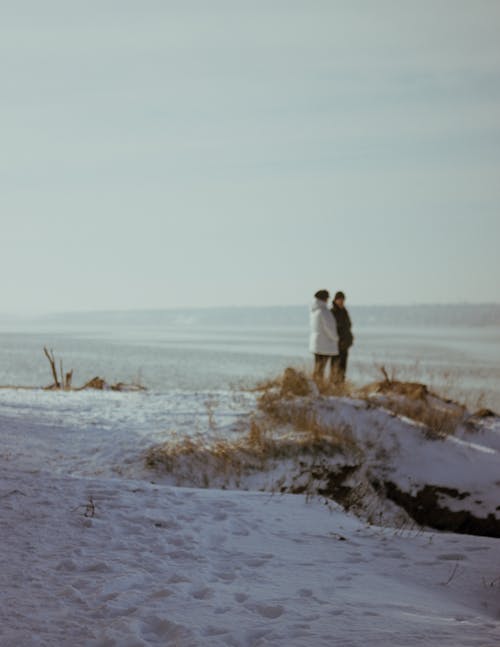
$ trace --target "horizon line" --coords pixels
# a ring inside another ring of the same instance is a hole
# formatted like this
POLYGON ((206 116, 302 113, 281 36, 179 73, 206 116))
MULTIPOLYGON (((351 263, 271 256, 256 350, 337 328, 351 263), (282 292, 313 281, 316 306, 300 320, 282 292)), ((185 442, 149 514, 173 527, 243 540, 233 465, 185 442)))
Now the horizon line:
MULTIPOLYGON (((152 313, 184 311, 244 310, 261 310, 295 308, 307 308, 310 302, 299 304, 245 305, 185 306, 121 308, 92 308, 68 310, 28 311, 0 311, 0 318, 26 318, 62 316, 99 314, 152 313)), ((382 303, 348 304, 348 308, 410 308, 421 307, 425 308, 434 307, 500 307, 500 302, 488 301, 475 302, 469 301, 455 301, 453 302, 424 302, 402 303, 382 303)))

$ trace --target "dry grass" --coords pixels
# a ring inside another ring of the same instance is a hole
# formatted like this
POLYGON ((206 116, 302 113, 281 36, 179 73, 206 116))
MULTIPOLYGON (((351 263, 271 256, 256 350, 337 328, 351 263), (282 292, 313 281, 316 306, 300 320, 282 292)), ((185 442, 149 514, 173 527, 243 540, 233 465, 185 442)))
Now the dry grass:
POLYGON ((446 436, 454 434, 459 424, 463 418, 463 412, 456 409, 441 409, 431 406, 425 401, 420 401, 414 402, 403 399, 388 399, 388 408, 395 413, 406 417, 422 424, 426 427, 425 434, 427 438, 436 440, 445 438, 446 436))
POLYGON ((334 429, 321 427, 318 422, 306 423, 301 418, 302 429, 280 434, 274 433, 266 421, 252 419, 247 433, 235 440, 229 439, 219 439, 208 442, 202 437, 175 439, 152 448, 146 453, 146 466, 153 468, 161 467, 168 472, 175 472, 178 465, 182 463, 189 463, 193 472, 197 469, 218 473, 240 475, 244 472, 264 469, 271 461, 320 455, 327 456, 335 455, 353 447, 353 442, 349 428, 334 429))
MULTIPOLYGON (((350 417, 350 411, 385 408, 422 424, 422 431, 430 439, 441 439, 452 433, 466 419, 464 407, 435 395, 423 383, 399 381, 385 372, 383 380, 357 390, 349 384, 318 383, 297 369, 289 368, 279 377, 259 385, 248 399, 257 404, 254 414, 231 427, 231 434, 221 437, 222 430, 216 428, 216 401, 205 401, 210 439, 205 435, 175 438, 149 450, 146 457, 146 464, 167 474, 176 485, 261 490, 269 492, 302 494, 308 497, 321 497, 328 505, 332 500, 373 523, 385 523, 386 516, 408 522, 408 513, 392 504, 388 506, 385 491, 378 486, 371 467, 378 469, 390 460, 391 448, 378 442, 375 429, 370 428, 371 440, 360 433, 359 445, 349 425, 331 422, 346 420, 357 426, 357 417, 350 417), (346 396, 364 399, 370 404, 366 406, 359 402, 348 403, 333 399, 328 401, 328 396, 346 396)), ((373 424, 384 435, 386 421, 391 420, 386 414, 373 416, 373 424)), ((362 424, 372 424, 369 413, 362 420, 362 424)), ((485 410, 482 415, 490 415, 491 411, 485 410)), ((353 430, 359 434, 361 427, 353 430)))
POLYGON ((313 394, 313 388, 311 382, 303 372, 291 367, 287 367, 284 371, 282 375, 259 383, 254 388, 249 390, 255 392, 261 392, 265 393, 277 389, 281 397, 307 396, 313 394))
POLYGON ((261 411, 277 425, 290 425, 296 429, 309 432, 313 435, 323 435, 324 430, 311 410, 311 397, 317 395, 326 396, 362 398, 372 402, 374 394, 384 397, 383 406, 398 415, 406 417, 425 426, 427 437, 431 439, 441 439, 455 432, 465 413, 465 407, 451 400, 443 398, 431 392, 425 384, 419 382, 401 381, 396 380, 394 371, 389 375, 384 366, 378 368, 383 374, 384 379, 358 389, 348 382, 344 383, 333 383, 325 381, 314 382, 297 369, 287 368, 281 377, 261 385, 258 406, 261 411))
POLYGON ((458 405, 450 406, 433 394, 422 383, 397 381, 382 368, 384 380, 361 389, 355 389, 349 384, 317 383, 300 370, 288 367, 281 376, 257 386, 257 410, 238 436, 218 438, 215 420, 215 401, 206 401, 209 430, 216 435, 211 441, 204 436, 177 438, 149 450, 146 459, 146 465, 174 475, 179 481, 205 487, 215 482, 236 485, 246 475, 270 470, 280 461, 291 461, 301 475, 309 470, 310 478, 321 473, 328 474, 330 457, 342 455, 359 463, 362 459, 362 452, 348 426, 333 426, 323 421, 316 405, 321 396, 356 396, 373 402, 374 394, 383 397, 383 406, 398 415, 407 417, 424 425, 427 438, 438 439, 454 432, 463 415, 463 408, 458 405), (323 468, 318 471, 318 465, 322 460, 323 468))
POLYGON ((334 442, 344 451, 355 451, 356 445, 348 427, 333 427, 322 422, 318 413, 312 408, 310 399, 298 400, 284 399, 279 393, 269 391, 262 394, 258 401, 258 406, 263 415, 264 423, 268 429, 287 428, 298 434, 297 438, 305 438, 305 445, 311 447, 316 445, 319 451, 325 442, 334 442))
MULTIPOLYGON (((457 405, 441 408, 431 404, 431 399, 440 402, 423 384, 397 381, 389 377, 385 371, 383 381, 356 390, 349 384, 318 384, 297 369, 287 368, 281 376, 258 385, 257 411, 248 421, 245 431, 234 438, 217 438, 210 440, 203 436, 175 439, 149 450, 146 459, 147 466, 161 469, 193 484, 206 486, 216 478, 223 478, 225 482, 234 481, 253 472, 268 470, 278 461, 291 460, 297 463, 306 458, 316 461, 341 454, 360 461, 362 453, 348 426, 333 426, 322 421, 316 405, 318 397, 331 395, 365 397, 369 402, 375 394, 383 396, 383 406, 392 410, 395 414, 405 416, 424 425, 428 438, 437 439, 452 433, 463 416, 463 409, 457 405)), ((213 401, 206 401, 208 425, 211 432, 216 432, 213 401)))
POLYGON ((197 487, 243 487, 256 481, 247 480, 255 474, 268 475, 265 489, 270 490, 321 495, 336 500, 348 507, 362 505, 358 502, 367 498, 364 488, 369 487, 358 470, 364 461, 364 454, 348 425, 336 425, 326 422, 328 415, 318 404, 327 396, 345 396, 363 398, 377 406, 382 406, 424 425, 427 438, 438 439, 454 432, 458 424, 463 418, 464 408, 440 399, 429 391, 423 383, 398 381, 384 372, 384 380, 356 390, 351 384, 318 383, 298 369, 287 368, 281 376, 260 384, 253 390, 257 395, 257 409, 238 432, 230 436, 219 437, 215 422, 215 402, 210 400, 205 403, 211 440, 205 435, 176 438, 149 450, 146 457, 146 466, 168 473, 178 485, 191 485, 197 487))
MULTIPOLYGON (((291 461, 296 465, 314 465, 319 457, 327 459, 340 454, 360 455, 349 426, 335 427, 324 424, 311 406, 311 395, 318 390, 304 374, 294 369, 286 369, 282 377, 259 386, 258 412, 250 418, 245 432, 236 438, 217 438, 211 441, 202 436, 191 438, 177 438, 149 450, 146 457, 146 466, 171 473, 180 482, 185 480, 195 485, 206 486, 218 479, 226 484, 237 483, 244 476, 252 473, 272 469, 279 461, 291 461)), ((210 429, 214 432, 213 425, 209 424, 210 429)))
POLYGON ((431 439, 441 439, 455 432, 459 423, 462 422, 465 412, 465 407, 453 401, 444 399, 431 392, 426 385, 418 382, 405 382, 396 380, 393 374, 390 378, 383 365, 380 369, 384 376, 384 380, 363 387, 359 393, 368 400, 372 400, 374 394, 384 396, 383 406, 398 415, 403 416, 420 423, 426 427, 426 436, 431 439))
MULTIPOLYGON (((399 381, 406 383, 423 384, 438 397, 445 401, 450 401, 464 405, 469 411, 473 412, 487 408, 498 411, 499 396, 492 388, 476 386, 464 386, 464 378, 467 374, 467 382, 477 372, 477 368, 465 374, 463 370, 457 368, 447 369, 426 369, 420 362, 416 361, 402 366, 387 365, 387 370, 384 365, 374 364, 372 368, 375 382, 378 374, 382 373, 385 381, 395 382, 399 381)), ((478 375, 479 381, 484 383, 484 375, 478 375)))
POLYGON ((341 382, 321 381, 316 383, 320 394, 325 396, 344 397, 358 397, 358 390, 350 381, 341 382))

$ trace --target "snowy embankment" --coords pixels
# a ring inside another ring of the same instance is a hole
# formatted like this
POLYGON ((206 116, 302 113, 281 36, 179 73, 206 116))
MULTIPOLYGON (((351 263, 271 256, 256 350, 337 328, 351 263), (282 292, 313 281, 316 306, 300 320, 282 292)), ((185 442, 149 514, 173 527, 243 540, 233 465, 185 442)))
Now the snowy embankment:
POLYGON ((408 524, 500 538, 500 418, 487 410, 473 416, 461 406, 433 395, 422 385, 407 383, 378 383, 357 392, 354 397, 320 395, 312 382, 288 368, 289 377, 268 386, 258 400, 258 411, 251 419, 247 433, 242 435, 241 424, 236 427, 238 437, 208 441, 203 437, 195 441, 175 438, 150 451, 147 462, 173 484, 303 493, 336 501, 369 522, 400 527, 408 524))
MULTIPOLYGON (((0 570, 0 645, 134 647, 149 645, 202 646, 287 646, 435 645, 493 647, 500 642, 500 542, 496 538, 410 529, 400 523, 397 529, 366 524, 329 499, 275 493, 174 487, 166 482, 174 477, 146 469, 143 458, 150 447, 172 439, 172 429, 181 437, 190 434, 196 446, 199 434, 223 436, 231 442, 242 434, 253 406, 254 396, 241 393, 236 400, 228 393, 119 394, 115 393, 27 393, 8 391, 0 393, 0 534, 2 548, 0 570)), ((371 433, 388 434, 387 444, 373 435, 373 453, 379 447, 377 475, 400 485, 435 482, 482 496, 475 513, 486 513, 496 493, 483 491, 492 457, 498 458, 498 427, 494 419, 473 433, 473 448, 465 430, 450 447, 458 448, 441 481, 437 480, 438 456, 432 453, 450 441, 428 440, 420 429, 374 404, 342 398, 317 398, 318 418, 336 416, 336 427, 347 434, 347 424, 337 425, 341 419, 350 421, 350 457, 361 460, 359 439, 373 414, 381 425, 371 433), (428 464, 426 477, 414 482, 423 456, 428 464), (462 466, 462 481, 453 466, 462 466), (476 452, 482 467, 476 470, 476 452)), ((287 458, 281 464, 276 456, 271 473, 240 473, 256 490, 271 484, 270 476, 296 463, 287 458)), ((342 451, 331 452, 331 459, 340 460, 342 451)), ((294 483, 279 481, 285 490, 294 483)), ((289 427, 277 433, 293 434, 289 427)))

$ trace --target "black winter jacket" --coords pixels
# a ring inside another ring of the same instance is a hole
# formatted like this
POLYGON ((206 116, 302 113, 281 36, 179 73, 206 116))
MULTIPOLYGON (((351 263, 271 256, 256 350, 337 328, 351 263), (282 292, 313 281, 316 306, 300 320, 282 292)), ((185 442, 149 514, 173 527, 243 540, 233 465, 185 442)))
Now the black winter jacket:
POLYGON ((339 351, 346 351, 353 343, 354 338, 351 332, 351 322, 347 308, 340 308, 334 303, 331 311, 337 323, 337 331, 339 339, 339 351))

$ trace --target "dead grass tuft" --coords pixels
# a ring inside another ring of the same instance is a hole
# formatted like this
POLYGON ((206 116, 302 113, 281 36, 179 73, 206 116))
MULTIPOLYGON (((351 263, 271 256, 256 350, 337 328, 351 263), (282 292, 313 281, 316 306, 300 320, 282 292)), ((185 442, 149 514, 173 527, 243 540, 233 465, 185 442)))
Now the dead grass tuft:
POLYGON ((486 408, 481 408, 472 414, 472 417, 481 419, 483 418, 494 417, 498 415, 495 412, 490 409, 486 408))
POLYGON ((319 462, 341 454, 358 457, 360 453, 349 426, 333 427, 322 424, 317 414, 311 412, 307 404, 293 406, 289 399, 281 395, 281 389, 262 393, 263 404, 260 412, 249 420, 247 432, 235 439, 221 438, 208 441, 202 436, 179 439, 175 438, 168 442, 150 449, 146 456, 146 465, 151 468, 160 469, 172 475, 178 484, 188 483, 195 486, 206 487, 214 484, 224 487, 239 486, 243 478, 255 472, 262 472, 271 470, 284 461, 291 461, 290 469, 303 480, 310 482, 319 462))
POLYGON ((441 439, 455 432, 465 413, 465 407, 450 400, 445 400, 432 393, 425 384, 414 382, 404 382, 389 378, 383 366, 381 369, 385 377, 383 381, 372 383, 359 390, 360 395, 370 401, 374 395, 384 396, 383 406, 397 415, 404 416, 416 422, 423 424, 426 428, 426 436, 431 439, 441 439))
POLYGON ((463 420, 463 411, 455 409, 439 409, 431 406, 426 401, 420 402, 414 402, 406 400, 398 400, 394 399, 389 401, 389 408, 396 414, 405 416, 426 426, 426 430, 425 434, 427 438, 434 440, 442 439, 449 435, 455 434, 458 424, 463 420))
POLYGON ((332 395, 344 395, 351 391, 351 384, 323 384, 319 385, 301 371, 288 366, 281 377, 267 383, 257 401, 257 405, 261 416, 259 425, 265 425, 267 437, 272 436, 272 429, 289 428, 292 434, 296 434, 293 441, 296 446, 303 452, 313 451, 317 453, 324 452, 328 455, 341 451, 359 454, 359 449, 354 439, 351 429, 346 426, 333 428, 322 421, 318 412, 314 408, 314 400, 319 394, 332 395))
POLYGON ((192 468, 210 468, 217 472, 240 474, 243 470, 262 469, 265 464, 276 459, 297 458, 304 455, 321 454, 328 456, 337 454, 354 445, 350 429, 346 426, 341 428, 331 428, 321 427, 319 423, 309 422, 304 430, 278 434, 274 433, 264 420, 258 421, 254 419, 251 423, 247 434, 235 440, 219 439, 207 442, 202 437, 175 439, 149 449, 146 455, 146 465, 151 468, 162 468, 168 472, 175 472, 178 464, 188 461, 192 468))
POLYGON ((384 376, 384 380, 372 383, 359 390, 359 395, 370 401, 374 395, 384 396, 383 406, 398 415, 403 416, 422 424, 426 427, 426 437, 430 439, 441 439, 456 432, 458 424, 464 419, 465 407, 451 400, 442 398, 431 392, 425 384, 417 382, 400 381, 395 379, 395 373, 389 376, 384 366, 378 367, 384 376))
POLYGON ((261 392, 265 393, 271 390, 279 390, 282 397, 307 396, 312 394, 312 383, 303 372, 292 367, 287 367, 281 376, 258 383, 253 389, 250 389, 251 392, 261 392))
POLYGON ((358 389, 353 384, 348 381, 343 382, 327 381, 324 380, 316 382, 317 387, 320 394, 325 396, 344 397, 357 397, 358 393, 358 389))
POLYGON ((311 385, 309 380, 302 372, 288 366, 285 370, 281 379, 281 386, 280 393, 282 397, 295 396, 307 396, 311 395, 312 391, 311 385))
POLYGON ((400 395, 411 399, 412 400, 425 400, 429 393, 427 386, 424 384, 412 382, 388 381, 382 381, 367 385, 363 390, 367 392, 394 395, 400 395))

